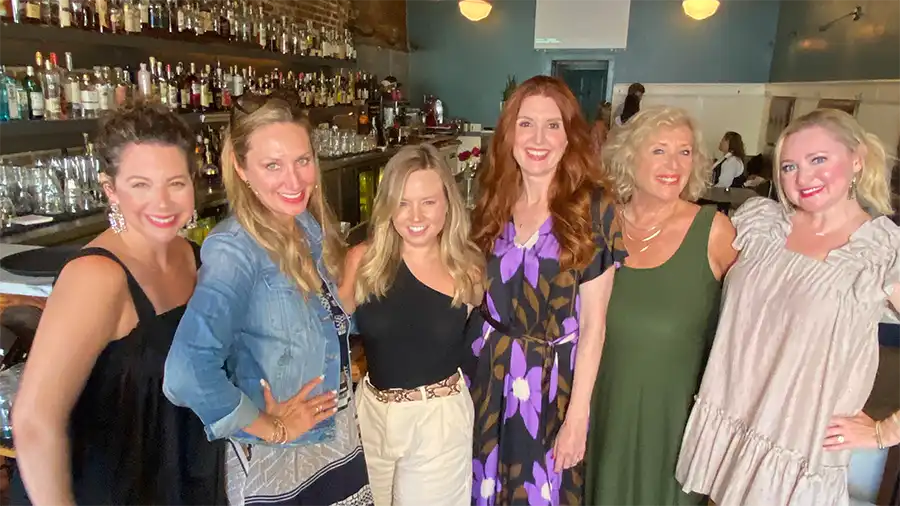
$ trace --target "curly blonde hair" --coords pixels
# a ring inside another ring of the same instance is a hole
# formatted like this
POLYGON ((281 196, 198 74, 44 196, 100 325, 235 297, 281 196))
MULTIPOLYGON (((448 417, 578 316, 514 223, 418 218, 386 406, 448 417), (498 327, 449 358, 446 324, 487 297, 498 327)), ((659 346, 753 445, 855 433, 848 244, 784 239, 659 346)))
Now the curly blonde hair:
POLYGON ((853 116, 843 111, 832 109, 817 109, 792 121, 781 134, 776 144, 774 166, 780 175, 773 178, 781 202, 790 211, 794 206, 786 196, 781 184, 780 169, 782 161, 782 151, 785 140, 791 135, 811 127, 820 127, 826 130, 839 142, 852 152, 857 152, 862 146, 866 149, 860 172, 857 177, 857 198, 882 214, 891 215, 893 211, 892 207, 890 186, 891 172, 888 166, 886 151, 883 144, 877 136, 866 131, 853 116))
POLYGON ((384 297, 395 279, 401 260, 401 248, 402 241, 393 224, 393 215, 399 206, 407 180, 413 172, 428 170, 436 171, 442 181, 447 202, 447 217, 439 238, 441 260, 449 271, 454 282, 453 305, 458 306, 462 304, 479 305, 483 294, 485 257, 469 238, 470 224, 469 215, 447 163, 430 143, 404 147, 388 161, 374 202, 372 218, 369 227, 369 245, 361 260, 354 288, 356 303, 361 304, 373 296, 377 298, 384 297))
POLYGON ((635 171, 637 167, 639 152, 646 143, 661 130, 667 128, 688 127, 693 135, 692 156, 693 160, 692 169, 687 184, 681 194, 681 198, 688 201, 695 201, 700 198, 709 186, 712 172, 711 158, 707 154, 702 141, 702 135, 696 122, 684 109, 666 106, 653 106, 640 111, 624 124, 613 129, 602 148, 601 157, 604 171, 611 180, 618 202, 623 203, 630 201, 635 189, 635 171))
MULTIPOLYGON (((246 159, 252 134, 264 126, 276 123, 293 123, 299 125, 309 135, 312 148, 312 128, 303 111, 284 99, 253 96, 243 96, 232 112, 221 156, 222 176, 231 209, 241 225, 266 251, 284 275, 293 280, 304 294, 320 292, 321 280, 307 242, 294 223, 286 224, 273 218, 272 212, 260 200, 238 174, 237 167, 246 166, 246 159)), ((321 227, 323 240, 323 262, 329 274, 338 280, 342 272, 343 262, 346 249, 337 221, 326 200, 320 183, 309 195, 308 210, 321 227)), ((321 181, 321 170, 313 148, 316 170, 316 181, 321 181)))

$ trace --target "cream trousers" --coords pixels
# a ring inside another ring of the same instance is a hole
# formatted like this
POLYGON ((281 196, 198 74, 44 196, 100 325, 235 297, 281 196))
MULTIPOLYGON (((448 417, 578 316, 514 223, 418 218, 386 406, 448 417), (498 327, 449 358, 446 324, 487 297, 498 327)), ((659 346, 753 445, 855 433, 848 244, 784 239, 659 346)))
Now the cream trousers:
POLYGON ((472 472, 472 445, 474 409, 470 395, 460 374, 461 393, 427 400, 384 403, 375 398, 367 376, 359 385, 356 398, 358 417, 369 478, 376 506, 469 506, 471 502, 472 472))

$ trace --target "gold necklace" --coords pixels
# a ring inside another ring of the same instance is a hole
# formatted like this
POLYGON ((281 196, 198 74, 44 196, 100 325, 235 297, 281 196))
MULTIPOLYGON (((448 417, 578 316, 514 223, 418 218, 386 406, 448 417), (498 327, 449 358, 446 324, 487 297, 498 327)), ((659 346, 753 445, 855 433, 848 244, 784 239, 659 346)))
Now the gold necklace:
POLYGON ((635 225, 626 217, 624 207, 617 213, 621 216, 623 223, 628 227, 623 227, 623 231, 626 237, 632 241, 642 244, 647 243, 637 253, 642 253, 648 250, 652 245, 650 242, 657 237, 663 232, 665 222, 674 215, 674 209, 669 215, 662 219, 652 226, 648 228, 642 228, 635 225), (634 228, 634 229, 647 231, 650 233, 646 237, 639 239, 634 238, 629 232, 627 228, 634 228))

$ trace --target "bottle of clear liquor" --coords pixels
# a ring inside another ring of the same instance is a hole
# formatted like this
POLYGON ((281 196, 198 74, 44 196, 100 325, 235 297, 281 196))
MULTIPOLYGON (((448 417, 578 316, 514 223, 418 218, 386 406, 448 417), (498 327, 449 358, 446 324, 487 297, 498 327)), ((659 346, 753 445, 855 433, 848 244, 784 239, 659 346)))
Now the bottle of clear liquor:
POLYGON ((49 120, 59 120, 63 119, 62 110, 62 90, 60 73, 55 68, 50 58, 44 61, 44 71, 42 77, 42 85, 44 97, 44 119, 49 120))
POLYGON ((93 73, 85 73, 82 75, 81 94, 81 98, 83 114, 84 118, 88 119, 97 118, 99 111, 99 91, 97 88, 97 83, 93 73))

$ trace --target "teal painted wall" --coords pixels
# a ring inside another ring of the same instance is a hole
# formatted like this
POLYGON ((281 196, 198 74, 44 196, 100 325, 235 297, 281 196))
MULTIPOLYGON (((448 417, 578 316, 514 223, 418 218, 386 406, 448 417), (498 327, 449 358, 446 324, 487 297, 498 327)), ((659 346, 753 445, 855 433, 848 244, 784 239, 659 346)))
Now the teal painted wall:
POLYGON ((514 73, 520 81, 537 74, 548 73, 553 57, 610 59, 612 63, 612 82, 767 82, 778 20, 779 2, 775 0, 723 0, 717 15, 703 21, 694 21, 683 14, 680 0, 632 0, 627 50, 563 52, 533 50, 535 0, 495 0, 493 10, 487 19, 474 24, 461 16, 455 0, 407 0, 408 35, 413 51, 409 57, 410 79, 407 88, 414 103, 420 102, 422 93, 432 93, 443 99, 451 117, 460 117, 487 125, 495 125, 507 76, 514 73))
POLYGON ((783 0, 770 76, 771 82, 895 79, 900 78, 900 0, 783 0), (862 18, 855 22, 848 18, 838 22, 825 32, 820 32, 819 27, 853 10, 858 4, 864 9, 862 18))

